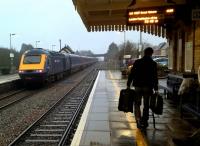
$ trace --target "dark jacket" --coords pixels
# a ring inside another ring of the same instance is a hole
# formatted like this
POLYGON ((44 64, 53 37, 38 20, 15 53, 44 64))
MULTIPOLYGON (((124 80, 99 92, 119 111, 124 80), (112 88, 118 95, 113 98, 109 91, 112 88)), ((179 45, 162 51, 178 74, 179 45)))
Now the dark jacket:
POLYGON ((144 56, 144 57, 135 61, 131 70, 131 74, 130 72, 127 83, 127 86, 130 87, 132 81, 133 86, 138 87, 147 87, 156 90, 158 90, 158 85, 157 68, 157 63, 155 61, 154 62, 150 56, 144 56))

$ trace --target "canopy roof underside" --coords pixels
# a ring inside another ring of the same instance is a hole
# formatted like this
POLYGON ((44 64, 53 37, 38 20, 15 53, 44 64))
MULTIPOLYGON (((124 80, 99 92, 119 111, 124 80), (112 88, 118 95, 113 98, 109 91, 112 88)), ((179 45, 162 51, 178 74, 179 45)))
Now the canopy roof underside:
POLYGON ((128 0, 73 0, 74 5, 78 12, 85 26, 89 32, 92 31, 130 31, 134 30, 141 31, 158 36, 166 37, 166 30, 160 25, 155 24, 147 25, 140 24, 127 25, 127 13, 128 9, 135 10, 133 9, 138 9, 156 7, 169 6, 183 4, 185 3, 185 0, 134 0, 136 1, 128 0), (131 4, 132 2, 136 2, 132 5, 131 4))

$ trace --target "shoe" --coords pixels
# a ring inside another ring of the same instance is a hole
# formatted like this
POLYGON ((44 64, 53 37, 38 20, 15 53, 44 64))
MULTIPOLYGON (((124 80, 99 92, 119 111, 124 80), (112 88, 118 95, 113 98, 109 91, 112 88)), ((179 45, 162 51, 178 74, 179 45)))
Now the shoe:
POLYGON ((146 121, 140 121, 140 126, 142 129, 146 129, 148 126, 148 122, 146 121))
POLYGON ((146 129, 148 126, 148 124, 143 125, 139 126, 143 129, 146 129))
POLYGON ((136 120, 137 128, 140 129, 141 128, 140 121, 138 120, 136 120))

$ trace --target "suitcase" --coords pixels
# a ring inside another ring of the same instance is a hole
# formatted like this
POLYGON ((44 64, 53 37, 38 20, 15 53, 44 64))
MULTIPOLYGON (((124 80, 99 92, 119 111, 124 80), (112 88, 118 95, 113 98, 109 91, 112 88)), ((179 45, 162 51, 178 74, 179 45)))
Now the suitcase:
POLYGON ((162 115, 163 111, 163 99, 161 95, 157 94, 153 94, 150 99, 150 108, 152 111, 154 113, 158 115, 162 115))
POLYGON ((152 112, 153 122, 154 129, 155 127, 156 129, 155 124, 155 120, 154 113, 158 115, 162 115, 163 111, 163 99, 161 95, 157 94, 153 94, 150 99, 150 108, 152 112))
POLYGON ((120 95, 118 105, 118 110, 121 111, 125 112, 129 112, 133 113, 133 107, 135 92, 133 89, 123 89, 120 91, 120 95))

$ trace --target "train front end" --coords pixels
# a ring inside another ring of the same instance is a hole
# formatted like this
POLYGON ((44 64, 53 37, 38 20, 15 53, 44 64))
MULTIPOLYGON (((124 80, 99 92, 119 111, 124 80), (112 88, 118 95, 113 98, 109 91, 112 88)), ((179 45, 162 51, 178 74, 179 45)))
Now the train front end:
POLYGON ((40 49, 34 49, 26 52, 22 55, 19 67, 19 72, 18 72, 20 77, 23 81, 30 82, 42 82, 46 80, 47 76, 47 71, 45 66, 47 58, 47 53, 44 51, 40 49))

